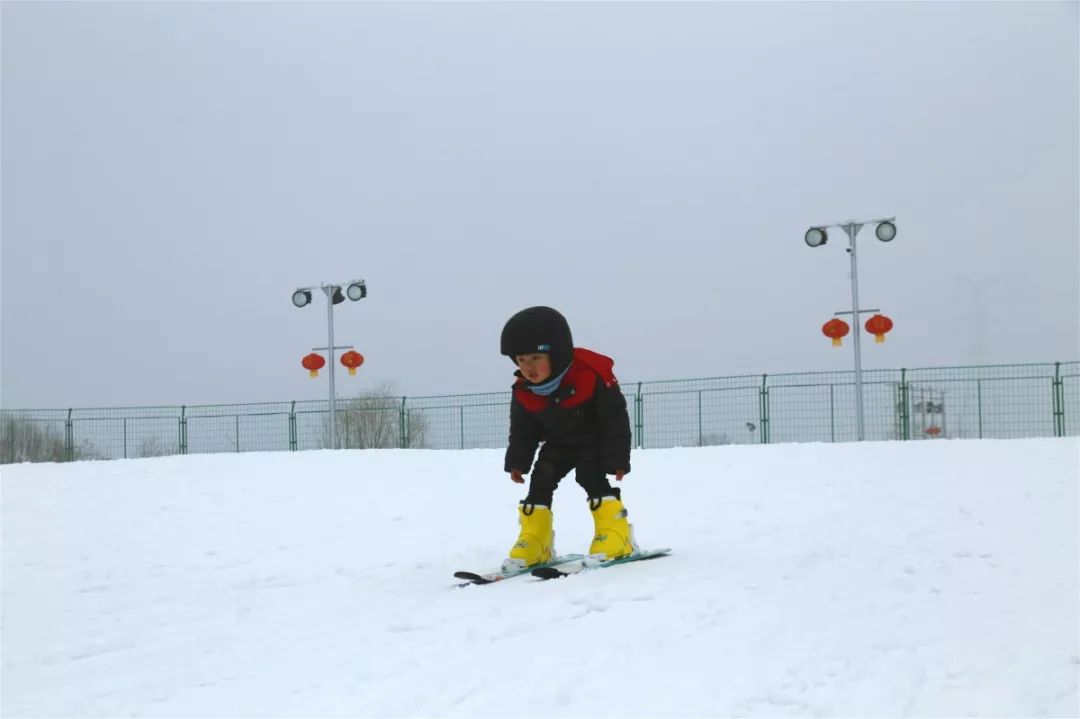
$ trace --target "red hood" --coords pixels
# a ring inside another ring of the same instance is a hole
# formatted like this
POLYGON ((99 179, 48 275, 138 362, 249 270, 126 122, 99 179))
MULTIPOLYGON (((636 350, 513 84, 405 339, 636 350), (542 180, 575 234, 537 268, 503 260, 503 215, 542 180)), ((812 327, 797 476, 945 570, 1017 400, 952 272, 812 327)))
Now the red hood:
MULTIPOLYGON (((590 400, 594 396, 596 385, 596 377, 600 378, 608 388, 616 385, 618 381, 613 373, 614 359, 584 348, 574 348, 573 353, 573 362, 561 383, 562 386, 571 385, 576 389, 573 395, 562 402, 562 407, 569 409, 580 405, 590 400)), ((526 380, 519 374, 514 386, 514 397, 530 412, 540 412, 548 406, 548 398, 531 393, 526 386, 526 380)))
POLYGON ((575 363, 583 364, 591 369, 609 386, 618 383, 613 371, 614 359, 596 352, 583 348, 575 348, 573 352, 573 358, 575 363))

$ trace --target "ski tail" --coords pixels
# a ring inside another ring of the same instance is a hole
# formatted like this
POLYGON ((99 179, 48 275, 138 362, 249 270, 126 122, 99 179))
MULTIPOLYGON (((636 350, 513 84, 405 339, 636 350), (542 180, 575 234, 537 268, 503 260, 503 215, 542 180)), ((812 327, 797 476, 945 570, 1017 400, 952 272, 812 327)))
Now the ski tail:
POLYGON ((527 567, 519 567, 505 566, 497 571, 486 573, 479 573, 468 571, 454 571, 454 577, 466 581, 458 586, 467 586, 472 584, 479 585, 489 584, 525 574, 529 574, 532 570, 553 567, 585 559, 583 554, 568 554, 555 557, 549 561, 541 564, 527 567))
POLYGON ((559 565, 546 567, 535 567, 530 574, 541 579, 555 579, 586 571, 606 568, 623 564, 651 559, 668 555, 671 551, 670 547, 653 550, 637 550, 629 555, 612 560, 598 560, 588 556, 581 559, 559 565))

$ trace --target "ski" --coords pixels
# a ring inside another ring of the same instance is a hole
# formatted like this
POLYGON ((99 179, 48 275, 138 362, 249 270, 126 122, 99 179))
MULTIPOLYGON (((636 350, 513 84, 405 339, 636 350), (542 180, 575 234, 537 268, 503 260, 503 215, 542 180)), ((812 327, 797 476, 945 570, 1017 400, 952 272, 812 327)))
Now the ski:
POLYGON ((467 571, 460 571, 454 572, 454 577, 458 579, 467 580, 457 586, 481 585, 488 584, 530 573, 532 570, 549 568, 585 559, 583 554, 568 554, 558 556, 550 561, 542 564, 512 569, 502 569, 496 572, 484 573, 478 573, 467 571))
POLYGON ((531 575, 545 580, 565 577, 585 571, 605 568, 622 564, 665 556, 671 552, 670 547, 656 550, 636 550, 632 554, 613 560, 605 561, 597 560, 587 557, 558 565, 536 567, 532 569, 531 575))

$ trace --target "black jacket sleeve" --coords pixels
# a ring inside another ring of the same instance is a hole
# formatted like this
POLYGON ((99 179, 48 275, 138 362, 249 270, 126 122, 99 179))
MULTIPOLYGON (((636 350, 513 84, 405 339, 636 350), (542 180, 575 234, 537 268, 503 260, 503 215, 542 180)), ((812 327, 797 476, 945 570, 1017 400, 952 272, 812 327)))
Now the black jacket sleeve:
POLYGON ((504 471, 508 472, 513 469, 518 469, 525 473, 530 473, 537 447, 541 439, 542 429, 538 418, 529 413, 518 401, 511 399, 509 442, 504 460, 504 471))
POLYGON ((630 471, 631 430, 625 397, 617 384, 609 387, 598 379, 595 399, 601 432, 601 459, 603 472, 613 474, 618 470, 630 471))

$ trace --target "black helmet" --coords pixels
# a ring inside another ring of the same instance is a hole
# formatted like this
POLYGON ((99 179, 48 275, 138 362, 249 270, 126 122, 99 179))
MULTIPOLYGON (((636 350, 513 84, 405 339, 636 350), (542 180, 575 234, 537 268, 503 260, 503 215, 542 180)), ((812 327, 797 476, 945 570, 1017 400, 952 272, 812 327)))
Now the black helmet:
POLYGON ((501 338, 501 354, 509 356, 513 361, 516 355, 546 352, 550 354, 552 374, 558 375, 569 366, 573 355, 573 340, 569 326, 564 316, 554 309, 544 306, 526 308, 512 316, 503 327, 501 338))

